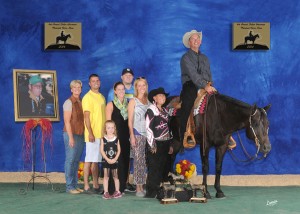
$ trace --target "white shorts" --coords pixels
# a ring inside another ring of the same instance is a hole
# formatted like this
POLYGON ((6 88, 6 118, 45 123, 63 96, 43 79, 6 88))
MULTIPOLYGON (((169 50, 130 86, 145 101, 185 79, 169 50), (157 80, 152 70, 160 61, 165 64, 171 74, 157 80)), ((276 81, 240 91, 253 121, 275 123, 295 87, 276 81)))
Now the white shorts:
POLYGON ((86 142, 86 151, 85 162, 101 162, 102 156, 101 158, 100 149, 100 138, 95 139, 95 142, 91 143, 92 142, 86 142))

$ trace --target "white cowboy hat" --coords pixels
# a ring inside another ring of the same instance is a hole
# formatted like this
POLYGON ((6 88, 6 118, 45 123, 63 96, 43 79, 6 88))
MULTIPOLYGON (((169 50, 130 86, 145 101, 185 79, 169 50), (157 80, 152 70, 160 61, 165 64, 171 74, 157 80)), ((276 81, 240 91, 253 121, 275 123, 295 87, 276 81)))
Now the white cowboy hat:
POLYGON ((190 48, 189 41, 190 38, 192 34, 198 34, 199 38, 200 36, 200 42, 202 39, 202 34, 201 30, 199 33, 197 30, 191 30, 190 32, 186 32, 184 35, 182 40, 184 45, 186 48, 190 48))

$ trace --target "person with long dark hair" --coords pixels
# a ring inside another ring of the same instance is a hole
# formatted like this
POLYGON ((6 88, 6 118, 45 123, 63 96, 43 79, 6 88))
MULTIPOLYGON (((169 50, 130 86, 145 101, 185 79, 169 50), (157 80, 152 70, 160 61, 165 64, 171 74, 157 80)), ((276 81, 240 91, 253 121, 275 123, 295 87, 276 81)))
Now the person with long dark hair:
MULTIPOLYGON (((123 194, 126 188, 126 183, 128 179, 129 168, 130 156, 130 146, 128 122, 128 103, 125 97, 125 87, 122 82, 118 82, 114 84, 114 98, 111 102, 107 103, 106 110, 106 120, 112 120, 115 122, 120 143, 121 151, 118 161, 118 175, 120 183, 120 192, 123 194)), ((109 189, 110 193, 114 192, 114 187, 110 182, 109 189)))

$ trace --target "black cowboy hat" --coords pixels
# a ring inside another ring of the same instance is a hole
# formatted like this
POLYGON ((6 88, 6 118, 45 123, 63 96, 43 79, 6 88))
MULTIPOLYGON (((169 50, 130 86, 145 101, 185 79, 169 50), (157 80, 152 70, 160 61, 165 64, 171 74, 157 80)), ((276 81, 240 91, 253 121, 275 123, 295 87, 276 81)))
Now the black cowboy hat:
POLYGON ((159 94, 163 94, 167 97, 169 94, 170 93, 166 93, 164 89, 165 88, 160 87, 159 88, 151 90, 148 95, 148 98, 151 103, 153 103, 154 99, 153 101, 153 97, 159 94))

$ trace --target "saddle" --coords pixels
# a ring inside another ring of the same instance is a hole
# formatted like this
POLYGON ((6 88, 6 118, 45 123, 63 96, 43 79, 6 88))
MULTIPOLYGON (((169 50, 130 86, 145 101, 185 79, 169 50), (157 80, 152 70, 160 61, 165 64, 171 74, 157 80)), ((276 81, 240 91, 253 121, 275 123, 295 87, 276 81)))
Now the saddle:
MULTIPOLYGON (((194 148, 196 144, 196 141, 194 136, 195 132, 195 125, 193 117, 198 114, 205 114, 205 110, 207 103, 207 93, 204 89, 200 89, 198 92, 196 100, 194 101, 194 105, 190 113, 187 124, 186 129, 186 131, 184 135, 183 144, 184 148, 194 148)), ((173 107, 175 109, 174 113, 175 111, 181 108, 181 102, 179 97, 176 97, 171 101, 169 105, 173 107)), ((233 150, 236 146, 236 142, 232 136, 230 136, 228 145, 228 149, 233 150)))
POLYGON ((205 97, 207 94, 207 93, 204 89, 200 89, 197 95, 197 97, 194 103, 194 106, 191 111, 188 120, 185 134, 184 135, 183 144, 184 148, 194 148, 196 144, 196 141, 194 136, 195 132, 195 125, 194 120, 193 118, 195 114, 195 110, 200 109, 201 112, 201 109, 203 114, 206 103, 206 101, 205 97))
MULTIPOLYGON (((206 99, 207 92, 203 89, 200 89, 197 95, 197 97, 195 101, 194 100, 194 105, 190 113, 187 124, 186 129, 186 131, 184 135, 183 144, 184 148, 194 148, 196 144, 196 141, 194 136, 195 132, 195 126, 193 117, 197 114, 202 113, 200 114, 204 114, 205 111, 206 99)), ((173 112, 172 115, 176 113, 178 109, 181 109, 181 102, 180 97, 174 97, 168 105, 173 112)))

